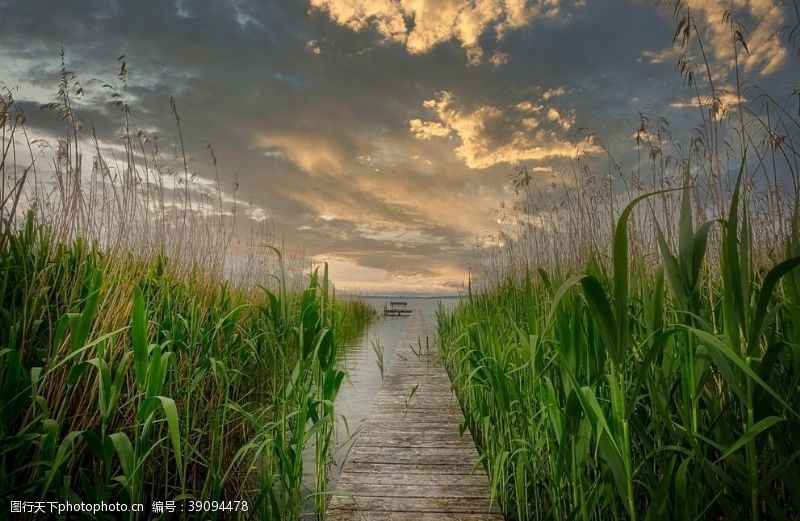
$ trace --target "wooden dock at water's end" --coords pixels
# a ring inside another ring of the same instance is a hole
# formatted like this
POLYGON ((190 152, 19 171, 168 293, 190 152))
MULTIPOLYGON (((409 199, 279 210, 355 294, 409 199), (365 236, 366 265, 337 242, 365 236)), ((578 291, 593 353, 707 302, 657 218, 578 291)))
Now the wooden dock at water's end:
POLYGON ((383 312, 384 316, 403 316, 412 314, 412 309, 408 307, 407 302, 401 301, 391 301, 384 305, 383 312))
POLYGON ((491 498, 490 486, 483 467, 476 463, 479 457, 469 431, 459 432, 464 418, 450 387, 450 383, 435 343, 432 319, 416 311, 411 317, 389 367, 384 382, 344 465, 338 486, 329 504, 326 520, 400 520, 416 521, 451 520, 468 521, 487 520, 498 521, 504 518, 491 498))

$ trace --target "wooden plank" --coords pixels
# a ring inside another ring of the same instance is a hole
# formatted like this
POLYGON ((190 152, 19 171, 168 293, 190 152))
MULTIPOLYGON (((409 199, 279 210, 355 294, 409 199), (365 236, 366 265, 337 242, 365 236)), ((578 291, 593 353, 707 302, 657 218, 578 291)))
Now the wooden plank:
MULTIPOLYGON (((440 400, 448 402, 453 402, 449 395, 451 388, 449 382, 434 382, 427 379, 410 379, 406 382, 384 381, 383 385, 389 390, 395 392, 414 391, 414 396, 424 391, 431 394, 425 397, 429 400, 440 400)), ((379 401, 393 400, 403 397, 403 395, 398 396, 393 394, 385 394, 376 397, 379 401)))
POLYGON ((384 426, 370 429, 364 429, 358 433, 357 437, 362 445, 380 445, 380 441, 399 443, 422 446, 434 444, 439 441, 448 441, 459 442, 470 448, 474 444, 472 439, 467 432, 463 436, 459 436, 457 429, 442 429, 438 427, 427 432, 425 437, 419 437, 414 431, 412 426, 404 426, 399 429, 389 429, 384 426))
POLYGON ((428 414, 432 417, 429 423, 438 423, 441 419, 456 420, 463 420, 463 415, 461 409, 446 402, 437 401, 423 402, 414 400, 406 404, 404 401, 375 404, 381 407, 377 411, 373 408, 365 420, 374 423, 378 421, 388 421, 399 422, 408 421, 409 417, 428 414))
MULTIPOLYGON (((392 427, 402 427, 403 425, 420 424, 428 424, 432 427, 436 425, 458 432, 458 426, 462 424, 463 420, 460 413, 448 413, 440 411, 428 411, 410 408, 406 410, 402 408, 391 408, 394 410, 372 414, 369 419, 363 421, 365 426, 378 425, 386 425, 392 427)), ((415 427, 419 429, 424 428, 424 425, 415 427)))
POLYGON ((415 397, 407 403, 403 400, 382 401, 378 404, 383 414, 390 413, 396 413, 405 414, 413 412, 419 414, 431 413, 432 414, 444 414, 451 416, 461 417, 461 409, 448 402, 439 400, 425 401, 420 401, 421 398, 415 397))
POLYGON ((337 520, 374 519, 404 521, 453 520, 468 521, 504 519, 491 498, 490 485, 482 466, 477 463, 479 457, 469 431, 461 432, 464 421, 463 414, 451 390, 451 384, 438 354, 432 322, 420 312, 415 312, 409 319, 388 368, 382 385, 344 463, 338 486, 329 503, 326 519, 337 520))
MULTIPOLYGON (((449 391, 451 387, 450 381, 443 378, 434 378, 428 375, 419 374, 417 375, 408 375, 405 377, 385 377, 383 383, 388 390, 398 390, 406 387, 410 388, 416 386, 418 391, 426 388, 430 388, 436 391, 449 391)), ((379 397, 386 399, 394 396, 391 394, 384 394, 379 397)), ((445 395, 440 398, 449 398, 449 395, 445 395)), ((436 398, 435 394, 429 398, 436 398)))
POLYGON ((395 497, 385 496, 381 497, 371 496, 334 496, 330 502, 330 508, 344 510, 348 508, 355 510, 382 511, 387 512, 395 511, 402 512, 436 512, 459 513, 488 513, 497 512, 496 506, 493 506, 487 498, 453 498, 431 497, 395 497))
POLYGON ((474 514, 458 513, 436 512, 410 512, 354 511, 349 509, 347 510, 329 510, 326 517, 326 521, 489 521, 502 520, 503 517, 497 514, 474 514))
POLYGON ((438 483, 434 486, 401 483, 387 484, 379 484, 371 482, 338 484, 337 490, 332 493, 333 497, 342 496, 347 497, 351 495, 362 497, 391 497, 395 498, 412 497, 441 498, 456 498, 485 499, 486 484, 472 485, 445 483, 438 483))
POLYGON ((482 472, 482 469, 474 470, 473 465, 459 464, 429 463, 400 464, 392 463, 358 462, 347 461, 346 468, 346 473, 363 473, 376 474, 403 473, 411 475, 435 473, 441 475, 458 476, 459 483, 464 476, 470 476, 477 472, 482 472))
POLYGON ((352 451, 347 461, 358 462, 412 464, 422 460, 428 460, 443 464, 470 464, 475 461, 475 456, 464 447, 459 447, 454 449, 442 448, 418 448, 410 449, 403 447, 371 447, 358 445, 358 451, 352 451))
POLYGON ((398 394, 391 398, 381 398, 373 402, 373 407, 370 414, 374 413, 378 414, 382 413, 385 406, 402 406, 408 408, 415 406, 421 408, 437 408, 441 413, 452 414, 461 414, 461 408, 455 403, 442 397, 435 397, 427 398, 431 394, 437 394, 450 393, 449 389, 441 389, 419 388, 415 390, 411 386, 393 389, 398 394))
MULTIPOLYGON (((361 484, 388 485, 405 485, 434 486, 449 485, 452 480, 449 476, 436 473, 426 474, 386 473, 358 473, 352 472, 347 474, 340 479, 338 485, 340 489, 347 489, 350 485, 361 484)), ((488 478, 482 473, 474 473, 476 474, 462 476, 459 480, 466 486, 474 486, 489 487, 488 478)))
POLYGON ((473 444, 473 440, 468 434, 463 436, 459 435, 458 431, 454 429, 438 430, 426 433, 425 437, 419 437, 411 430, 407 430, 403 432, 374 429, 360 431, 358 435, 359 444, 364 446, 375 445, 382 446, 381 441, 405 444, 412 446, 439 446, 439 442, 457 443, 469 447, 473 444))

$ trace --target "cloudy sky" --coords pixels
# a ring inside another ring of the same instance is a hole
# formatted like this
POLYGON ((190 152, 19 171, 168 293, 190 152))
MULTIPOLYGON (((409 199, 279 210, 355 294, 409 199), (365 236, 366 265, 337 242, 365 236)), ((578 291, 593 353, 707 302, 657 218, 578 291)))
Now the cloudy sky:
MULTIPOLYGON (((103 140, 114 142, 120 119, 99 85, 117 76, 119 55, 125 55, 130 100, 139 126, 164 141, 175 140, 168 99, 176 99, 193 172, 211 179, 206 143, 214 145, 224 191, 233 192, 236 178, 238 199, 251 206, 254 219, 268 218, 288 245, 303 245, 305 253, 330 262, 339 287, 364 293, 454 293, 466 278, 476 238, 497 231, 497 205, 514 197, 508 178, 523 165, 544 180, 578 153, 594 153, 581 138, 589 128, 624 161, 632 153, 639 112, 666 117, 676 126, 690 128, 696 118, 689 91, 675 70, 677 54, 671 47, 674 24, 670 14, 648 0, 76 0, 66 1, 0 0, 0 80, 26 110, 30 128, 46 133, 56 128, 53 118, 36 107, 52 100, 59 67, 58 47, 63 42, 68 66, 77 73, 88 93, 80 106, 103 140)), ((719 68, 720 82, 732 81, 725 68, 733 58, 722 14, 728 7, 747 25, 750 54, 744 58, 746 74, 779 94, 797 80, 797 55, 774 34, 796 18, 793 0, 687 0, 706 32, 709 56, 719 68)))

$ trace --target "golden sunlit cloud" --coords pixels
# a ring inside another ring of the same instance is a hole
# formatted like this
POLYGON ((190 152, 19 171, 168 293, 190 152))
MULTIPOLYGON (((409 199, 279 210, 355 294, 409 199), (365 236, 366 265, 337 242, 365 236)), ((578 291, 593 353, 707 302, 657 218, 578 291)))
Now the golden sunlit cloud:
MULTIPOLYGON (((743 33, 748 49, 737 57, 746 71, 768 76, 779 70, 788 56, 788 52, 781 39, 777 35, 786 23, 785 6, 776 0, 685 0, 686 5, 696 19, 702 36, 706 41, 713 59, 712 72, 717 80, 734 67, 737 59, 734 52, 732 26, 729 20, 744 21, 746 29, 743 33)), ((679 48, 670 46, 659 51, 645 50, 640 55, 654 65, 677 60, 681 53, 679 48)))
POLYGON ((647 50, 642 51, 641 57, 647 60, 648 63, 653 64, 658 64, 676 62, 682 53, 681 49, 677 46, 670 46, 659 51, 647 50))
POLYGON ((499 51, 495 51, 489 60, 491 64, 497 67, 507 64, 510 58, 510 55, 511 54, 499 51))
POLYGON ((409 130, 420 140, 449 137, 458 139, 459 143, 454 149, 455 155, 471 169, 481 169, 502 163, 514 164, 524 161, 540 161, 556 158, 573 158, 583 153, 594 151, 594 147, 586 142, 575 142, 566 138, 561 134, 571 128, 576 118, 575 112, 563 113, 553 106, 545 106, 545 101, 563 94, 564 89, 553 89, 545 92, 538 103, 524 101, 503 109, 489 105, 481 105, 472 109, 460 108, 452 92, 442 91, 436 93, 434 99, 424 101, 423 106, 435 114, 437 120, 424 121, 418 118, 409 121, 409 130), (545 120, 552 125, 546 127, 545 120))
MULTIPOLYGON (((358 256, 352 258, 344 254, 333 253, 315 257, 313 262, 320 264, 324 262, 328 263, 331 273, 335 274, 337 291, 359 294, 374 294, 378 293, 397 294, 451 295, 459 293, 469 276, 466 270, 445 266, 437 267, 435 271, 430 274, 417 274, 409 275, 385 269, 370 267, 362 265, 358 256)), ((402 263, 403 257, 399 256, 397 261, 402 263)))
POLYGON ((708 96, 694 97, 690 98, 686 101, 675 101, 668 104, 668 107, 682 109, 699 109, 708 110, 708 107, 717 107, 713 114, 716 120, 720 120, 730 111, 738 107, 740 103, 744 105, 748 102, 748 98, 737 96, 733 87, 728 90, 725 85, 719 87, 719 92, 715 98, 708 96))
MULTIPOLYGON (((585 1, 543 0, 479 0, 475 1, 455 0, 311 0, 312 9, 324 12, 335 22, 356 31, 373 28, 387 41, 402 44, 412 54, 426 53, 439 43, 456 40, 466 52, 468 64, 475 65, 483 63, 484 53, 479 41, 480 37, 490 29, 494 30, 498 39, 502 37, 504 31, 525 26, 538 17, 557 18, 563 15, 562 3, 581 7, 585 1)), ((496 66, 506 63, 509 57, 506 53, 498 52, 489 57, 489 62, 496 66)))
POLYGON ((287 133, 281 134, 272 134, 261 136, 257 141, 259 146, 265 149, 269 155, 283 154, 286 158, 307 173, 327 172, 338 172, 342 170, 344 162, 342 155, 336 146, 328 139, 323 136, 316 136, 308 134, 299 135, 287 133))
POLYGON ((306 49, 313 54, 317 55, 321 54, 321 49, 318 42, 315 40, 310 40, 306 42, 306 49))
POLYGON ((703 18, 711 40, 712 50, 717 61, 732 68, 735 58, 731 38, 731 29, 729 24, 725 22, 725 12, 732 11, 734 16, 745 14, 757 22, 745 36, 749 52, 742 54, 739 58, 744 63, 745 69, 765 75, 773 74, 784 62, 788 54, 780 39, 775 36, 785 22, 784 8, 777 0, 736 0, 732 2, 727 0, 686 0, 689 8, 703 18))

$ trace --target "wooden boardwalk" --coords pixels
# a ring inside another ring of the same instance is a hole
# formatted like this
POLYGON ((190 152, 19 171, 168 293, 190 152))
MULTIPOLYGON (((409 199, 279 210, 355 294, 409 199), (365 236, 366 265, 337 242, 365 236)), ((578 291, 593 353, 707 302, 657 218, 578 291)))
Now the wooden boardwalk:
POLYGON ((392 362, 386 361, 388 368, 383 384, 364 423, 363 428, 345 462, 337 489, 329 503, 326 520, 385 520, 404 521, 459 520, 463 521, 502 520, 503 516, 490 499, 490 486, 482 466, 475 467, 478 455, 469 431, 460 434, 460 426, 464 419, 456 399, 450 390, 450 383, 434 341, 433 320, 416 311, 411 315, 392 362))

